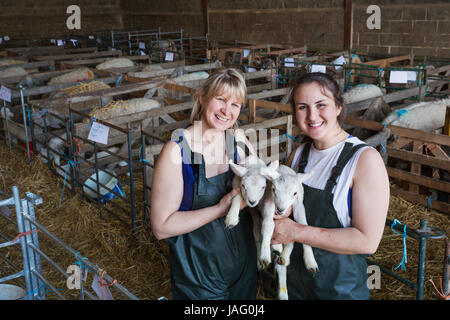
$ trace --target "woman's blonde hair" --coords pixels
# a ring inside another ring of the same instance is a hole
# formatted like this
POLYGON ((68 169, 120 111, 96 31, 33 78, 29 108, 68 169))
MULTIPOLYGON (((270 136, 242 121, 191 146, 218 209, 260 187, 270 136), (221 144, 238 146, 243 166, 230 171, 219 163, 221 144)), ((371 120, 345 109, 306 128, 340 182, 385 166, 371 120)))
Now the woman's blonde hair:
POLYGON ((193 95, 194 104, 191 112, 190 119, 191 125, 196 121, 200 121, 203 110, 200 100, 201 96, 203 104, 207 104, 212 98, 222 95, 227 97, 234 96, 241 102, 242 106, 246 103, 247 90, 244 77, 238 70, 232 68, 228 68, 217 71, 207 79, 199 90, 193 95))

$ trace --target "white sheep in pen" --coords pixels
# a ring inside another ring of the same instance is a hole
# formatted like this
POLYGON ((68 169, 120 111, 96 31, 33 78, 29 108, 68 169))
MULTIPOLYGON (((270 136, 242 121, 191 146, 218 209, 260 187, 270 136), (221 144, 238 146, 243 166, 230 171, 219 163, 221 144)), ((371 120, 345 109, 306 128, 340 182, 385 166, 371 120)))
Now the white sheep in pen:
POLYGON ((134 65, 133 61, 127 58, 112 58, 108 59, 102 63, 98 64, 95 69, 101 70, 105 70, 113 68, 133 67, 134 65))
POLYGON ((439 100, 415 103, 400 109, 398 109, 389 114, 382 122, 382 123, 431 132, 444 127, 446 108, 446 106, 450 106, 450 98, 439 100))
MULTIPOLYGON (((267 167, 262 160, 254 156, 250 156, 236 165, 230 161, 230 166, 236 175, 233 180, 233 188, 240 186, 242 192, 235 196, 225 220, 225 224, 228 228, 232 228, 239 223, 239 211, 241 200, 245 199, 250 208, 258 206, 262 216, 251 209, 257 253, 257 264, 259 269, 267 267, 271 262, 271 240, 274 228, 273 218, 275 213, 284 213, 292 204, 294 208, 294 217, 297 222, 307 225, 303 201, 303 188, 302 184, 312 173, 296 174, 290 167, 282 166, 278 169, 278 161, 273 162, 267 167), (272 188, 266 188, 266 179, 270 180, 272 188)), ((276 269, 278 274, 279 292, 279 299, 284 300, 288 298, 286 280, 287 267, 289 263, 289 258, 293 248, 293 244, 275 245, 272 248, 280 253, 280 257, 277 262, 276 269)), ((308 270, 312 272, 318 272, 318 267, 311 247, 303 244, 305 264, 308 270)))
POLYGON ((360 84, 355 86, 348 91, 343 94, 344 103, 349 104, 370 99, 376 97, 383 96, 383 92, 382 89, 375 85, 371 84, 360 84))

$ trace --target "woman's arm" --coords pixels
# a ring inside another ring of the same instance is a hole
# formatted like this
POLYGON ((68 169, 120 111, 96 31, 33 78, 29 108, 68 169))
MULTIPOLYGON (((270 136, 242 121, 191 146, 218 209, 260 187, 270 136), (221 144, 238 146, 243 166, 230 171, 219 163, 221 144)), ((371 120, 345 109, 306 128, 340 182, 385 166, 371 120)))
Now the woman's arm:
POLYGON ((225 214, 230 206, 232 197, 239 192, 238 188, 225 195, 217 205, 197 210, 187 211, 178 211, 183 198, 183 180, 180 147, 174 142, 168 142, 165 145, 158 158, 154 172, 151 194, 151 224, 153 233, 157 239, 163 239, 193 231, 225 214))
POLYGON ((379 153, 374 149, 370 148, 362 152, 357 164, 353 179, 352 196, 352 225, 347 228, 323 228, 301 225, 290 219, 283 219, 275 220, 275 228, 272 243, 287 243, 295 241, 340 254, 372 254, 376 251, 382 236, 389 204, 389 182, 385 166, 379 153))

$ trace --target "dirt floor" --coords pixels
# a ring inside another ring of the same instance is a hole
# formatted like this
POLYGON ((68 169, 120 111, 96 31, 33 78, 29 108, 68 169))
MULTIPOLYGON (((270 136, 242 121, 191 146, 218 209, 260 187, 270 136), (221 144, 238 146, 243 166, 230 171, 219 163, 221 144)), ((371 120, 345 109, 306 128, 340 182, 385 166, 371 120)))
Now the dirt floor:
MULTIPOLYGON (((141 174, 137 173, 135 178, 136 192, 137 231, 135 239, 131 235, 131 229, 118 221, 95 203, 89 201, 78 195, 73 195, 66 186, 64 193, 64 202, 61 201, 63 179, 56 178, 49 170, 48 166, 36 158, 29 164, 23 151, 15 148, 10 152, 4 142, 0 140, 0 189, 3 193, 2 198, 12 196, 11 186, 17 185, 22 196, 27 191, 35 193, 43 198, 43 204, 36 207, 36 220, 44 226, 81 255, 104 270, 114 279, 140 299, 157 299, 164 296, 170 299, 170 268, 168 260, 168 247, 165 241, 159 241, 154 238, 144 218, 142 184, 141 174)), ((419 228, 420 219, 428 219, 429 226, 441 228, 450 235, 450 226, 448 216, 415 205, 396 197, 391 197, 389 217, 397 219, 408 227, 419 228)), ((439 278, 442 278, 445 240, 428 240, 425 276, 425 299, 440 299, 428 279, 432 279, 439 287, 439 278)), ((382 241, 373 259, 391 270, 402 260, 403 246, 402 237, 393 233, 387 226, 382 241)), ((380 289, 371 290, 372 299, 415 299, 415 291, 403 284, 382 273, 380 289)), ((75 257, 64 250, 39 231, 40 248, 64 269, 76 262, 75 257)), ((67 290, 66 281, 48 262, 42 261, 43 275, 69 299, 79 299, 79 290, 67 290)), ((407 258, 406 271, 397 272, 411 281, 416 280, 418 247, 416 239, 407 238, 407 258)), ((11 239, 17 235, 17 229, 0 216, 0 233, 6 235, 11 239)), ((21 265, 20 250, 1 249, 0 253, 16 264, 21 265)), ((0 265, 0 277, 17 272, 2 261, 0 265)), ((259 286, 258 299, 268 299, 272 298, 259 286)), ((90 287, 94 274, 89 272, 85 286, 90 287)), ((126 184, 127 176, 121 178, 126 193, 129 194, 129 188, 126 184)), ((113 291, 113 298, 124 299, 118 292, 113 291)), ((49 291, 47 299, 56 299, 55 295, 49 291)), ((125 216, 128 222, 131 218, 125 216)), ((0 238, 0 242, 6 241, 0 238)))

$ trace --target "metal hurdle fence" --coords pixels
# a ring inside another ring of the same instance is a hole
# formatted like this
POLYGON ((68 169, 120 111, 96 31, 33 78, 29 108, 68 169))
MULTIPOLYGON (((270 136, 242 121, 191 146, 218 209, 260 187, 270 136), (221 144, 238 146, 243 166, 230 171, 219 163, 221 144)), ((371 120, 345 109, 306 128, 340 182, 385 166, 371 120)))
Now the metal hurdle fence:
MULTIPOLYGON (((99 279, 99 288, 107 287, 114 288, 116 292, 120 293, 122 298, 133 300, 139 300, 137 297, 120 284, 103 270, 96 265, 89 261, 86 257, 82 257, 79 252, 75 250, 52 233, 42 225, 36 221, 34 207, 35 206, 43 203, 42 198, 30 192, 26 192, 25 198, 20 198, 17 185, 12 187, 13 196, 5 200, 0 201, 0 207, 14 205, 16 214, 17 224, 5 214, 0 214, 0 216, 10 223, 16 225, 19 233, 15 239, 0 244, 0 248, 5 248, 17 244, 21 245, 23 264, 23 269, 13 274, 0 278, 0 283, 2 283, 23 277, 25 280, 25 285, 26 291, 23 300, 46 300, 46 292, 54 293, 56 297, 63 300, 67 300, 66 296, 60 292, 62 288, 57 288, 43 275, 41 263, 44 260, 58 272, 67 279, 68 284, 71 280, 71 274, 67 272, 57 263, 39 248, 38 231, 46 236, 63 250, 74 257, 79 270, 87 270, 84 272, 92 272, 96 275, 93 280, 99 279)), ((103 294, 103 289, 96 295, 83 285, 83 281, 78 277, 74 277, 75 281, 79 281, 79 289, 79 299, 84 300, 86 297, 93 300, 104 299, 103 294)), ((0 258, 6 262, 15 269, 19 268, 2 254, 0 258)), ((1 238, 8 239, 7 236, 0 233, 1 238)))
MULTIPOLYGON (((385 225, 391 228, 392 231, 402 236, 403 238, 403 255, 401 263, 393 270, 378 263, 369 258, 365 258, 369 265, 375 265, 379 266, 381 271, 392 277, 402 283, 407 285, 410 288, 416 292, 416 300, 423 300, 425 280, 426 256, 427 239, 442 239, 446 237, 446 234, 441 229, 434 227, 429 227, 426 219, 420 220, 420 229, 414 229, 402 224, 397 220, 393 220, 388 218, 385 225), (408 237, 414 238, 418 243, 418 248, 419 252, 417 268, 417 275, 415 281, 408 280, 394 271, 400 267, 406 271, 405 263, 407 258, 406 253, 406 238, 408 237)), ((448 284, 448 268, 446 274, 444 270, 444 279, 448 284)))

